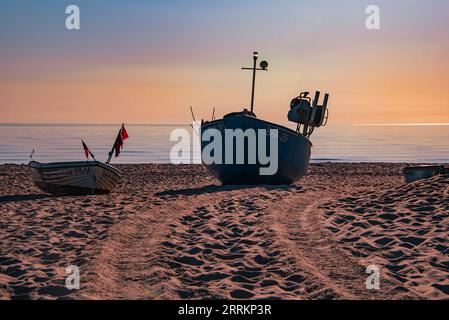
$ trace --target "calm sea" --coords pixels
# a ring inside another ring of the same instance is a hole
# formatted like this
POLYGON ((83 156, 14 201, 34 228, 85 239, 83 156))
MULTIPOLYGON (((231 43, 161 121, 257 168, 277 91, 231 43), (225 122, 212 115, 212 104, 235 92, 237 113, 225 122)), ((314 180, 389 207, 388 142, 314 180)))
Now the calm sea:
MULTIPOLYGON (((312 161, 355 162, 406 162, 449 163, 449 125, 329 125, 326 127, 317 129, 311 139, 313 144, 312 155, 312 161)), ((5 124, 0 124, 0 163, 14 163, 19 164, 28 162, 31 151, 35 148, 34 159, 42 162, 84 160, 84 154, 81 144, 81 138, 87 143, 98 160, 105 160, 119 129, 119 125, 105 125, 5 124)), ((118 159, 113 159, 113 163, 168 163, 170 159, 170 151, 175 142, 170 142, 170 134, 174 128, 183 128, 191 131, 190 126, 170 125, 126 125, 127 130, 130 137, 126 142, 121 155, 118 159)))

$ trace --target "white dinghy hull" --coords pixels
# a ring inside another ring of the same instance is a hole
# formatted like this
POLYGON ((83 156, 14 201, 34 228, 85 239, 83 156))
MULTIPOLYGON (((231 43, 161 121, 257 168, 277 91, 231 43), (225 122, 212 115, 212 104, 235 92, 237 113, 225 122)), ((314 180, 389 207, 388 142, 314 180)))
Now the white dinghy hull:
POLYGON ((105 194, 111 192, 120 181, 121 177, 121 172, 110 165, 97 161, 62 162, 50 163, 40 163, 32 160, 29 165, 32 171, 32 178, 35 184, 42 190, 51 194, 105 194))

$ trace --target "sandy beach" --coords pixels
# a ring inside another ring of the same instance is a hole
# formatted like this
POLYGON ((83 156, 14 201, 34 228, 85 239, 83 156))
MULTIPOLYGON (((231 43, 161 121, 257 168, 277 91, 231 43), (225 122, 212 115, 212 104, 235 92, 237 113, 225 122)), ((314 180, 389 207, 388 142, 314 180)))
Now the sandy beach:
POLYGON ((166 164, 119 165, 125 176, 117 189, 109 195, 56 197, 43 193, 32 182, 27 166, 0 165, 0 298, 5 299, 203 299, 211 298, 288 299, 449 299, 449 176, 440 176, 406 185, 401 172, 406 164, 339 164, 325 163, 312 165, 307 176, 293 186, 223 187, 201 166, 178 166, 166 164), (65 287, 66 267, 72 265, 80 267, 81 290, 69 290, 65 287), (367 277, 366 268, 369 264, 380 267, 380 290, 368 290, 365 285, 367 277))

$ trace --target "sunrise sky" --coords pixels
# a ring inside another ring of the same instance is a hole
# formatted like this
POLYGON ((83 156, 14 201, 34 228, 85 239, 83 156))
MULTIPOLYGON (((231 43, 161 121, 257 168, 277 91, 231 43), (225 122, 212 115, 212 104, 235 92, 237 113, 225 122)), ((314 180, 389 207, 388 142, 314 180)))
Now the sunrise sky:
POLYGON ((249 106, 251 73, 239 69, 251 66, 251 52, 259 51, 261 57, 269 61, 269 72, 258 74, 255 112, 259 117, 273 121, 285 122, 290 100, 303 90, 329 92, 332 123, 449 123, 449 2, 445 0, 381 0, 359 1, 310 0, 234 1, 215 0, 165 1, 148 0, 42 1, 2 0, 0 4, 0 122, 77 123, 189 123, 191 119, 188 106, 193 105, 197 118, 210 118, 213 106, 218 116, 249 106), (71 4, 79 5, 81 13, 81 30, 69 31, 65 29, 65 7, 71 4), (380 7, 381 30, 371 31, 365 28, 365 7, 373 3, 380 7))

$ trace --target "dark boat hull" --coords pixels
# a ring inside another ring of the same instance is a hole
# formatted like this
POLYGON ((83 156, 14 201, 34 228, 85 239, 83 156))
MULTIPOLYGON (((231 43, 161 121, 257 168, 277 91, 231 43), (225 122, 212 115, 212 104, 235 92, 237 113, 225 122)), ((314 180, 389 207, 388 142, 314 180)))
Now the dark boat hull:
POLYGON ((408 183, 424 179, 427 179, 439 174, 445 174, 446 170, 444 166, 442 165, 429 165, 425 166, 421 166, 407 167, 404 169, 404 173, 407 184, 408 183))
MULTIPOLYGON (((249 185, 265 184, 276 185, 290 184, 298 180, 306 174, 310 159, 312 144, 308 139, 292 130, 257 118, 253 116, 243 113, 237 113, 234 115, 227 116, 222 119, 204 123, 201 128, 202 135, 208 129, 212 128, 217 129, 222 133, 222 141, 225 141, 224 132, 225 129, 241 129, 244 131, 247 129, 263 129, 267 130, 274 129, 278 129, 278 171, 273 175, 260 175, 260 167, 267 167, 267 165, 261 165, 257 159, 256 164, 249 164, 247 156, 248 148, 245 143, 245 160, 244 164, 217 164, 215 163, 206 165, 209 171, 224 184, 249 185)), ((202 151, 209 142, 201 141, 201 147, 202 151)), ((267 134, 265 143, 269 146, 269 137, 267 134)), ((222 150, 224 160, 225 154, 224 142, 222 150)), ((236 151, 234 145, 234 156, 236 151)), ((257 153, 258 147, 255 148, 257 153)))

